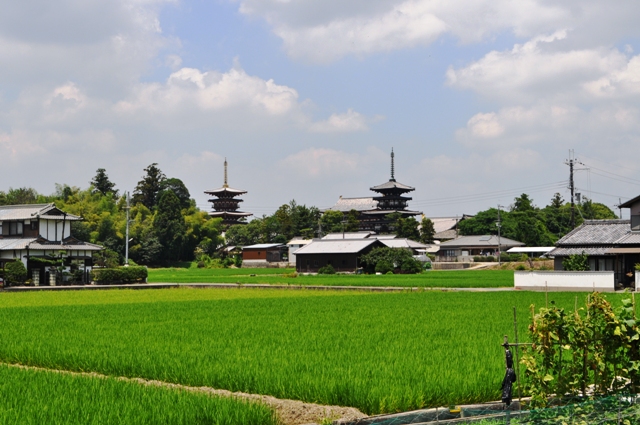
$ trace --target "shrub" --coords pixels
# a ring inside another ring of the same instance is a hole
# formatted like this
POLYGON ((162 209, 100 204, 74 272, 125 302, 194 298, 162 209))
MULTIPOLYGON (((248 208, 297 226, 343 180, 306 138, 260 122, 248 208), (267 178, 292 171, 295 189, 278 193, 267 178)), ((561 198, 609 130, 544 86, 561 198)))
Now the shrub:
POLYGON ((520 264, 515 267, 515 270, 522 271, 526 270, 526 267, 524 265, 520 264))
POLYGON ((479 256, 474 256, 473 259, 474 262, 483 262, 483 257, 479 256))
POLYGON ((589 271, 590 269, 588 260, 588 256, 583 252, 582 254, 577 254, 571 255, 563 260, 562 263, 564 270, 569 271, 589 271))
POLYGON ((636 263, 635 266, 635 270, 640 271, 640 263, 636 263))
POLYGON ((99 283, 104 284, 131 283, 137 283, 144 282, 148 275, 147 267, 137 266, 130 266, 128 267, 109 268, 99 269, 92 269, 92 280, 99 283))
POLYGON ((417 273, 421 273, 422 271, 422 266, 420 262, 413 258, 406 258, 401 264, 401 271, 405 273, 415 274, 417 273))
POLYGON ((492 256, 487 256, 484 261, 487 262, 494 262, 496 261, 496 257, 492 256))
POLYGON ((328 264, 322 267, 318 270, 318 274, 335 274, 336 272, 334 268, 331 264, 328 264))
POLYGON ((375 266, 375 272, 379 273, 386 274, 390 272, 393 272, 394 266, 392 262, 388 260, 384 259, 382 259, 377 262, 375 266))
POLYGON ((24 265, 21 261, 14 261, 6 264, 5 269, 5 279, 8 284, 19 284, 24 283, 27 277, 27 271, 24 265))

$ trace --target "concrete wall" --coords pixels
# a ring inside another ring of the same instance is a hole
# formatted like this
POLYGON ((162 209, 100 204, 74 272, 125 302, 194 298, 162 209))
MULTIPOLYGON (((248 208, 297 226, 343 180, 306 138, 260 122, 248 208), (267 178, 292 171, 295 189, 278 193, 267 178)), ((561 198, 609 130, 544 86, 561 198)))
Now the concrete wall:
POLYGON ((640 271, 636 271, 635 276, 635 290, 638 291, 640 290, 640 271))
POLYGON ((615 290, 614 281, 614 271, 590 272, 548 271, 514 271, 514 289, 543 291, 547 290, 552 291, 591 291, 610 292, 615 290))

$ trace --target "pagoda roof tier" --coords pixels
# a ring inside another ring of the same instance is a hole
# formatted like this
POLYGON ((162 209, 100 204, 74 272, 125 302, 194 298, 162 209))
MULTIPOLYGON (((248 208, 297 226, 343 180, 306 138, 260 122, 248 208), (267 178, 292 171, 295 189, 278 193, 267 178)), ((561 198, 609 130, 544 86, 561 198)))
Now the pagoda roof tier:
POLYGON ((238 217, 238 218, 251 216, 253 215, 252 213, 236 211, 212 211, 214 212, 209 212, 209 215, 213 217, 227 217, 225 216, 234 217, 238 217))
POLYGON ((377 186, 371 187, 370 190, 378 192, 395 192, 393 191, 402 192, 407 192, 415 190, 415 188, 395 181, 395 178, 387 182, 377 186))
POLYGON ((379 210, 363 211, 362 214, 369 215, 386 215, 394 213, 399 213, 402 215, 407 216, 411 216, 420 215, 423 213, 418 211, 400 210, 397 210, 391 209, 389 210, 379 210))
POLYGON ((239 189, 236 189, 228 187, 220 187, 220 188, 207 191, 204 192, 204 193, 212 195, 220 196, 222 194, 228 194, 234 196, 247 193, 247 191, 239 189))

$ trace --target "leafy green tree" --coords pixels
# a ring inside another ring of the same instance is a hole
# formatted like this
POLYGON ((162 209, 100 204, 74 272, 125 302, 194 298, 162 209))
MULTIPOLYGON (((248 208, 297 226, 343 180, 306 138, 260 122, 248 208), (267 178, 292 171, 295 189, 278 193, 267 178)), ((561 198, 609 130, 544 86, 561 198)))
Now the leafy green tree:
POLYGON ((344 215, 341 211, 329 210, 324 212, 321 218, 322 229, 324 234, 342 232, 343 226, 344 215))
POLYGON ((614 212, 610 208, 605 205, 601 203, 594 203, 590 198, 583 197, 582 202, 578 205, 582 213, 582 217, 587 220, 614 219, 618 218, 614 212))
POLYGON ((10 188, 6 196, 6 205, 14 205, 31 204, 38 203, 41 198, 35 189, 31 188, 24 187, 16 189, 10 188))
POLYGON ((178 197, 182 209, 188 209, 192 204, 192 202, 189 191, 181 180, 177 178, 171 178, 160 181, 160 191, 158 199, 162 194, 163 191, 170 190, 178 197))
POLYGON ((154 232, 163 248, 162 259, 165 263, 175 261, 181 260, 184 246, 186 239, 186 225, 185 220, 181 213, 180 201, 173 191, 165 191, 159 199, 157 213, 154 218, 153 223, 154 232))
POLYGON ((414 259, 411 251, 407 249, 383 247, 378 247, 361 257, 361 263, 368 273, 378 272, 383 273, 397 269, 407 273, 416 273, 421 272, 422 268, 421 263, 414 259))
POLYGON ((345 218, 346 220, 345 227, 345 231, 350 232, 356 232, 358 231, 360 227, 360 223, 358 219, 359 215, 358 211, 354 209, 351 209, 347 214, 345 218))
POLYGON ((92 180, 91 179, 90 185, 93 186, 95 192, 99 192, 104 196, 111 194, 116 198, 119 191, 115 189, 115 184, 110 181, 105 169, 104 168, 100 168, 96 170, 96 174, 92 180))
POLYGON ((420 234, 420 242, 427 244, 430 244, 434 242, 435 231, 433 222, 427 217, 423 217, 421 221, 420 234))
POLYGON ((153 210, 157 205, 159 198, 159 193, 162 188, 162 184, 166 177, 157 166, 157 163, 153 163, 143 170, 146 172, 141 181, 139 181, 134 191, 133 198, 133 203, 140 203, 146 206, 148 209, 153 210))
POLYGON ((589 265, 588 256, 584 253, 571 255, 567 257, 562 261, 563 269, 567 271, 589 271, 590 269, 589 265))

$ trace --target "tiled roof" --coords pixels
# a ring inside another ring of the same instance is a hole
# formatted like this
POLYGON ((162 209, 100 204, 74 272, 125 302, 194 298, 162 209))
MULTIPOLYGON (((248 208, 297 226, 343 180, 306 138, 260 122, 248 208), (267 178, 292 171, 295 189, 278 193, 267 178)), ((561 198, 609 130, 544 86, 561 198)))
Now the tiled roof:
MULTIPOLYGON (((441 249, 464 247, 496 247, 498 244, 498 236, 494 235, 474 235, 472 236, 462 236, 458 238, 444 242, 440 244, 441 249)), ((505 247, 524 246, 524 243, 507 238, 501 236, 500 241, 500 246, 505 247)))
POLYGON ((408 239, 404 238, 402 239, 382 239, 381 242, 388 247, 393 248, 398 248, 419 249, 425 249, 429 247, 427 245, 408 239))
POLYGON ((344 198, 340 197, 336 204, 328 209, 331 210, 344 212, 348 212, 352 210, 361 211, 375 210, 378 206, 378 202, 371 197, 349 198, 344 198))
POLYGON ((322 238, 323 240, 340 239, 364 239, 370 237, 372 234, 372 232, 368 232, 355 232, 335 233, 331 233, 326 235, 322 238))
POLYGON ((396 180, 391 180, 382 184, 373 187, 369 189, 373 191, 374 191, 394 189, 400 189, 406 191, 411 191, 415 190, 415 188, 403 184, 395 181, 396 180))
POLYGON ((441 218, 431 218, 434 228, 435 233, 443 232, 447 230, 454 229, 456 225, 460 218, 452 217, 443 217, 441 218))
POLYGON ((204 191, 205 194, 209 194, 214 195, 227 192, 231 194, 244 194, 248 192, 240 189, 236 189, 227 187, 220 187, 220 188, 204 191))
POLYGON ((337 254, 358 253, 373 244, 381 244, 381 242, 376 239, 368 239, 355 239, 315 240, 311 243, 301 248, 295 252, 296 256, 307 254, 337 254))
POLYGON ((606 255, 609 248, 607 247, 558 247, 546 254, 549 256, 564 256, 585 254, 588 255, 606 255))
POLYGON ((58 242, 48 242, 41 239, 33 238, 17 238, 13 239, 0 239, 0 251, 15 250, 24 250, 28 248, 32 250, 75 250, 98 251, 104 248, 98 245, 80 241, 73 238, 69 242, 61 244, 58 242))
MULTIPOLYGON (((55 214, 56 213, 63 213, 52 203, 50 204, 36 204, 20 205, 0 206, 0 221, 21 220, 25 220, 34 219, 40 217, 50 219, 60 219, 63 217, 55 214), (53 215, 45 215, 51 212, 54 213, 53 215)), ((66 220, 81 220, 80 217, 70 214, 66 214, 66 220)))
POLYGON ((445 239, 446 240, 455 239, 457 236, 457 231, 454 229, 449 229, 444 231, 438 232, 434 234, 434 239, 439 240, 445 239))
POLYGON ((587 220, 580 226, 576 228, 559 240, 555 245, 559 247, 575 246, 598 245, 611 245, 615 244, 630 232, 630 220, 587 220))
POLYGON ((638 244, 640 245, 640 232, 634 231, 629 231, 626 235, 619 239, 616 243, 617 244, 623 245, 638 244))
POLYGON ((0 250, 21 250, 26 249, 28 245, 36 240, 35 238, 27 238, 23 239, 22 238, 18 239, 0 239, 0 250))

